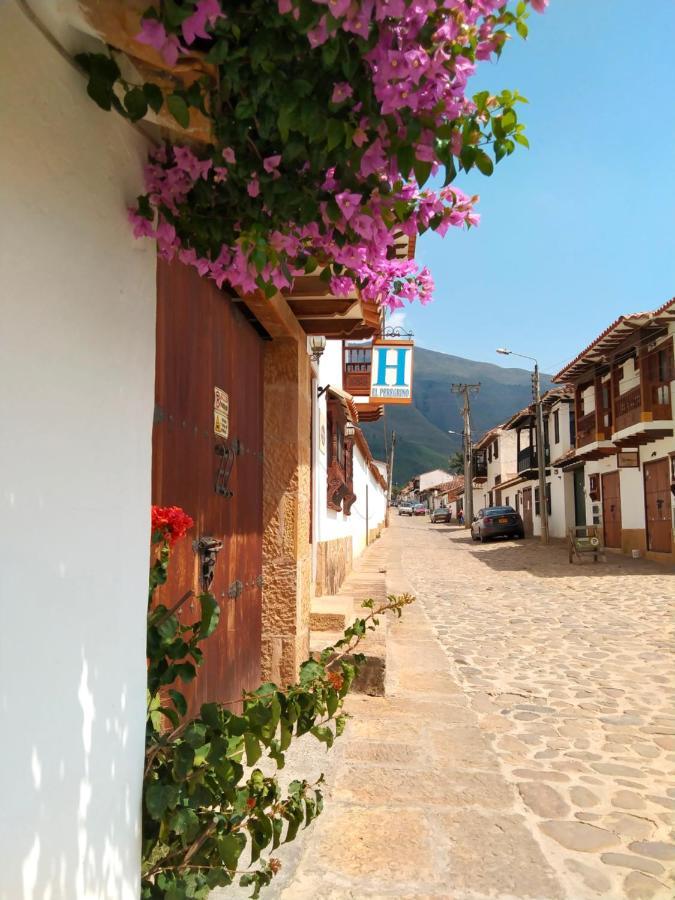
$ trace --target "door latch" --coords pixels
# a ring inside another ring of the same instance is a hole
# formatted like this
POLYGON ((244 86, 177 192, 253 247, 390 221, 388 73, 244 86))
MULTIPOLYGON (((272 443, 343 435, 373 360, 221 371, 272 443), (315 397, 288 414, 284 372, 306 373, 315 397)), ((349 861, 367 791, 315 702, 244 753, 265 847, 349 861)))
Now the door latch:
POLYGON ((193 550, 199 555, 199 578, 201 591, 205 593, 209 591, 213 581, 217 556, 223 545, 222 541, 212 537, 204 536, 193 542, 193 550))

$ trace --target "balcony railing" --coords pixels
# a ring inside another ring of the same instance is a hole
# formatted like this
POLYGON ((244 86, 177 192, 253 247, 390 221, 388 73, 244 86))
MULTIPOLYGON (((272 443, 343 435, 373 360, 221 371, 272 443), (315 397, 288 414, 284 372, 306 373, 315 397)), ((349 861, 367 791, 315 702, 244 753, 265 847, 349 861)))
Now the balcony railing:
POLYGON ((487 478, 487 463, 486 452, 483 450, 474 450, 472 453, 472 476, 477 479, 480 478, 482 479, 487 478))
POLYGON ((343 383, 344 390, 354 396, 368 396, 370 393, 371 377, 371 363, 346 363, 344 368, 343 383))
POLYGON ((577 449, 593 442, 597 439, 596 434, 596 415, 594 411, 581 417, 577 421, 577 436, 576 443, 577 449))
MULTIPOLYGON (((527 447, 519 451, 517 461, 517 469, 518 473, 538 469, 538 460, 536 447, 527 447)), ((545 465, 549 465, 550 461, 550 450, 547 446, 545 449, 545 465)))
POLYGON ((615 402, 616 422, 614 430, 618 432, 640 421, 641 417, 641 390, 639 385, 618 396, 615 402))

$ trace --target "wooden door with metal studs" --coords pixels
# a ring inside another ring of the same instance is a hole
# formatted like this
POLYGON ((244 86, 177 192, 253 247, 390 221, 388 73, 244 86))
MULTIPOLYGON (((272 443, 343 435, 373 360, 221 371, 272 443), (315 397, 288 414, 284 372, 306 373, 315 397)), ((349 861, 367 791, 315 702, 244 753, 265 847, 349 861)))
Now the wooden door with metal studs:
POLYGON ((262 569, 263 405, 263 338, 253 325, 215 284, 180 263, 158 260, 157 289, 157 330, 155 411, 153 433, 153 504, 181 506, 196 522, 189 539, 179 542, 173 550, 170 578, 159 600, 170 606, 189 589, 196 595, 180 609, 183 622, 191 622, 199 613, 197 593, 211 591, 222 611, 216 631, 202 646, 205 658, 195 681, 186 690, 191 712, 207 701, 227 702, 258 686, 260 675, 262 569))

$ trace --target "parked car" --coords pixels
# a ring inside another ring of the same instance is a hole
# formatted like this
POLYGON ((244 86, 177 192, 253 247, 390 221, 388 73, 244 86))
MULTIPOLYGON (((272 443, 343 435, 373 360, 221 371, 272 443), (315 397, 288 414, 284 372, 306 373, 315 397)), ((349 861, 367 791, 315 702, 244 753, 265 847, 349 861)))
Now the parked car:
POLYGON ((431 523, 443 522, 448 523, 451 521, 451 516, 449 507, 440 507, 435 509, 431 513, 430 519, 431 523))
POLYGON ((413 514, 413 505, 409 503, 401 503, 398 508, 398 515, 401 516, 405 515, 412 516, 413 514))
POLYGON ((480 508, 471 525, 471 535, 473 540, 484 542, 495 537, 517 538, 524 539, 524 528, 521 516, 511 506, 480 508))
POLYGON ((413 516, 425 516, 427 512, 427 508, 424 504, 420 503, 413 506, 413 516))

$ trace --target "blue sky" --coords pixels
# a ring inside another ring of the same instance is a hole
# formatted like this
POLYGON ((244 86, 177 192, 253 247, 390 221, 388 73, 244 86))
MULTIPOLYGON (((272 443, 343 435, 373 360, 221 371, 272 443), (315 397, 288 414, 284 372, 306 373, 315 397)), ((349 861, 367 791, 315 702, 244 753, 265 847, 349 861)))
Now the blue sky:
POLYGON ((414 332, 417 345, 460 356, 517 367, 518 360, 494 355, 496 346, 505 346, 539 358, 543 371, 555 372, 620 314, 655 308, 675 294, 675 0, 552 0, 546 15, 531 14, 529 40, 514 39, 496 64, 481 64, 473 83, 475 90, 515 88, 531 102, 518 108, 531 145, 501 162, 490 179, 477 174, 458 178, 457 185, 480 196, 481 225, 467 232, 452 229, 444 239, 430 232, 418 240, 417 261, 431 268, 436 284, 435 302, 424 308, 417 305, 407 308, 404 323, 414 332))

